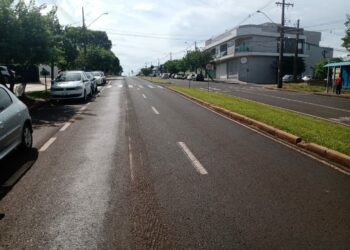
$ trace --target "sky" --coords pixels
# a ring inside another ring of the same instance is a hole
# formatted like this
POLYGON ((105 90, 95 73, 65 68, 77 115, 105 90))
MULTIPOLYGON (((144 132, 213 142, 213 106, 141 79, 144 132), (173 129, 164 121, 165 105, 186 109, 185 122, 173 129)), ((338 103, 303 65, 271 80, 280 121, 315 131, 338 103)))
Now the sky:
MULTIPOLYGON (((281 8, 275 4, 276 0, 192 0, 99 0, 36 0, 37 4, 46 3, 49 9, 53 4, 58 6, 58 17, 62 25, 82 26, 82 7, 84 7, 86 25, 90 25, 89 29, 106 31, 113 44, 112 50, 120 60, 125 75, 129 75, 132 71, 136 74, 143 66, 157 65, 171 59, 182 58, 187 50, 194 49, 195 41, 198 47, 204 47, 204 41, 238 25, 249 24, 258 24, 269 22, 269 18, 277 23, 281 23, 281 8), (97 20, 93 22, 98 16, 107 11, 109 15, 103 15, 97 20), (265 15, 255 12, 261 10, 265 15)), ((350 0, 344 0, 291 0, 286 2, 295 4, 295 6, 286 8, 286 25, 295 27, 297 19, 300 19, 301 28, 308 30, 321 31, 322 35, 321 45, 335 48, 334 56, 346 55, 346 51, 341 45, 345 29, 346 14, 350 14, 350 0)))

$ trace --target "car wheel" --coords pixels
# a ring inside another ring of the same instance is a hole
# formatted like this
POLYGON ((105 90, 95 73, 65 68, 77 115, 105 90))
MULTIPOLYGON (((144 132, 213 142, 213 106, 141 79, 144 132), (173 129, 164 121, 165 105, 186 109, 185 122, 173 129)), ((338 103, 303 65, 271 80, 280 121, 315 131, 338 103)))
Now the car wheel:
POLYGON ((33 140, 31 127, 30 126, 27 122, 24 126, 22 133, 22 139, 21 148, 26 151, 30 150, 32 147, 33 140))
POLYGON ((83 103, 86 103, 87 101, 87 97, 86 90, 84 90, 84 95, 82 99, 83 103))

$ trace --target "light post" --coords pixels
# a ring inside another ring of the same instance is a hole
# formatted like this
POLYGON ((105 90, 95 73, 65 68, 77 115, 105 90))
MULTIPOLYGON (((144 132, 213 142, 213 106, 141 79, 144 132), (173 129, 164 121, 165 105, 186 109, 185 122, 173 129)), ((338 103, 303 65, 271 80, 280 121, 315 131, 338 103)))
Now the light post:
POLYGON ((88 25, 87 24, 87 29, 89 27, 100 18, 104 15, 108 15, 110 13, 106 12, 101 14, 96 18, 88 25))

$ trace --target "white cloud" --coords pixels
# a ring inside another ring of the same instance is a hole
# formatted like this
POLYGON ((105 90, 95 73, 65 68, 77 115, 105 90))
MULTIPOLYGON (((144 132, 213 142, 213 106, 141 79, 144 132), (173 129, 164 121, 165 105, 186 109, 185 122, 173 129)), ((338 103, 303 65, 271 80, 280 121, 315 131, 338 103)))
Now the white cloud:
POLYGON ((154 5, 149 3, 136 3, 133 8, 135 10, 146 11, 150 11, 154 9, 154 5))

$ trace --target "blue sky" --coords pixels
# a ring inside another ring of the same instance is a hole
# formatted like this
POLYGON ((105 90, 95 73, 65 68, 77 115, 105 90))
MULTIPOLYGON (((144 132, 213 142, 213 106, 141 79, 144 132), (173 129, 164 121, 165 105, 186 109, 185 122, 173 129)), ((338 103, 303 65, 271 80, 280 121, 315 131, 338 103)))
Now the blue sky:
MULTIPOLYGON (((128 0, 102 0, 98 1, 90 0, 79 0, 75 1, 67 0, 41 0, 37 3, 57 4, 58 8, 58 14, 61 24, 81 25, 81 7, 84 6, 86 23, 88 24, 102 13, 108 12, 109 14, 100 18, 90 26, 91 30, 105 30, 113 43, 113 50, 120 60, 126 75, 132 70, 135 72, 146 65, 161 63, 169 59, 171 53, 173 59, 182 57, 187 49, 194 48, 194 42, 197 41, 199 47, 204 46, 204 40, 221 33, 240 24, 258 24, 270 21, 263 15, 255 12, 260 9, 275 22, 280 22, 281 8, 275 5, 276 1, 262 0, 251 0, 247 1, 237 0, 193 0, 189 1, 181 0, 154 0, 150 1, 128 0)), ((294 7, 286 8, 286 20, 288 25, 294 26, 297 19, 300 19, 301 27, 310 30, 322 31, 322 40, 321 45, 334 47, 336 56, 346 53, 341 46, 341 39, 344 34, 346 14, 350 14, 350 0, 335 0, 331 1, 319 0, 294 0, 289 2, 294 3, 294 7)))

